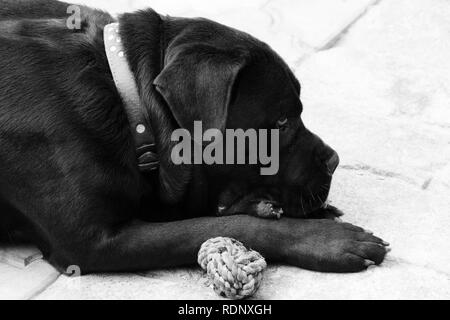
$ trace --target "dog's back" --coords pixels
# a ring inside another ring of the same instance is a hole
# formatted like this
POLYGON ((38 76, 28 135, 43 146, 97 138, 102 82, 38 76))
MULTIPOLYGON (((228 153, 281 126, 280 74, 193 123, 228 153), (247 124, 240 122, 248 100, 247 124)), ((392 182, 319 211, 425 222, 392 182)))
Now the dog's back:
MULTIPOLYGON (((20 37, 17 29, 25 20, 38 20, 42 21, 48 19, 62 18, 67 15, 67 10, 68 4, 52 0, 0 0, 0 69, 5 77, 4 67, 11 64, 13 59, 17 59, 18 56, 8 57, 6 50, 11 50, 11 42, 14 40, 18 41, 20 37)), ((26 233, 25 223, 18 212, 1 199, 0 194, 0 242, 20 242, 28 240, 26 233)), ((6 79, 2 77, 3 86, 4 92, 0 92, 0 115, 2 110, 9 109, 10 104, 6 99, 6 79)), ((0 118, 0 128, 2 121, 0 118)))
POLYGON ((0 21, 4 20, 29 19, 55 18, 59 17, 63 17, 67 15, 67 9, 69 4, 52 0, 0 0, 0 21))
MULTIPOLYGON (((8 195, 15 179, 24 190, 29 186, 19 177, 18 172, 26 173, 30 177, 40 169, 36 165, 40 157, 49 157, 53 151, 47 149, 49 137, 58 136, 61 140, 65 134, 71 134, 68 123, 78 121, 78 108, 89 107, 86 103, 78 99, 89 99, 89 95, 95 95, 99 92, 92 93, 88 79, 94 78, 102 83, 107 66, 102 63, 101 50, 101 28, 96 27, 96 23, 102 24, 113 19, 108 14, 81 6, 84 29, 72 30, 67 27, 66 20, 71 15, 67 11, 69 4, 51 0, 0 0, 0 190, 0 241, 17 239, 17 228, 25 225, 20 212, 14 208, 8 195), (73 75, 80 80, 72 83, 66 74, 73 75), (27 166, 35 168, 27 173, 27 166)), ((51 164, 50 158, 46 158, 43 163, 51 164)))

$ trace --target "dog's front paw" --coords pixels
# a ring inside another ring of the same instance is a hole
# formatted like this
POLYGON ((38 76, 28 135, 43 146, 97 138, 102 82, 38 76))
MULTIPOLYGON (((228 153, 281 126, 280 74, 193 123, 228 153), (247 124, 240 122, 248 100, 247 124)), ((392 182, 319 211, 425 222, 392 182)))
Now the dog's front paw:
POLYGON ((346 223, 339 223, 327 220, 294 220, 289 222, 291 232, 287 255, 287 262, 297 266, 312 270, 326 272, 356 272, 364 270, 373 265, 378 265, 382 263, 387 253, 390 251, 388 243, 359 227, 346 223))

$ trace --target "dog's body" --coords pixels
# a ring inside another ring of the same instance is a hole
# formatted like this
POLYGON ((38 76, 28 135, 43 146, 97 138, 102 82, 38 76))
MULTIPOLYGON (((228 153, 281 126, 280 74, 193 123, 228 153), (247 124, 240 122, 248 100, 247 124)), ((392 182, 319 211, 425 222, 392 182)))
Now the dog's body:
POLYGON ((207 20, 162 17, 152 10, 122 15, 119 21, 127 59, 136 79, 142 102, 148 114, 157 144, 160 166, 156 173, 141 173, 138 168, 133 140, 123 103, 114 84, 103 45, 103 27, 115 21, 109 14, 83 7, 81 30, 72 30, 67 27, 67 4, 50 0, 26 1, 0 0, 0 237, 12 239, 18 231, 31 238, 54 265, 63 269, 70 265, 79 265, 84 273, 100 271, 126 271, 189 264, 195 261, 197 251, 203 241, 216 236, 231 236, 259 251, 268 258, 315 270, 344 272, 363 270, 372 263, 381 264, 386 253, 384 242, 358 227, 325 219, 301 219, 309 216, 324 217, 336 211, 323 208, 333 173, 337 166, 337 154, 303 126, 301 119, 300 86, 290 70, 270 48, 247 35, 207 20), (280 172, 274 177, 261 177, 254 166, 219 166, 174 165, 170 162, 171 132, 179 127, 191 129, 193 120, 201 120, 209 128, 273 128, 279 119, 289 119, 289 126, 281 128, 280 172), (278 222, 251 217, 258 201, 267 201, 283 208, 287 216, 278 222), (230 216, 214 217, 220 202, 226 203, 230 216))

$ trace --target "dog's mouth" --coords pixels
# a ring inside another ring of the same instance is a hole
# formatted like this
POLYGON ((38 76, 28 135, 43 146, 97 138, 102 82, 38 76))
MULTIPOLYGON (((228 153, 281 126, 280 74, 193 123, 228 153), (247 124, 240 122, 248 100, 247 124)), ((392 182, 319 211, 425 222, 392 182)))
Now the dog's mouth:
POLYGON ((302 187, 298 186, 285 186, 276 188, 272 187, 265 187, 257 189, 250 193, 244 192, 238 188, 236 189, 230 188, 223 191, 219 197, 218 203, 214 204, 217 210, 216 214, 220 216, 239 214, 246 213, 264 218, 280 218, 283 216, 297 218, 305 218, 313 216, 319 209, 327 207, 327 201, 331 184, 331 178, 319 183, 315 182, 302 187))
POLYGON ((318 187, 313 189, 309 187, 295 188, 291 188, 285 192, 283 194, 282 208, 286 216, 297 217, 308 217, 314 212, 322 208, 326 208, 327 204, 327 201, 330 189, 331 183, 323 183, 318 187))

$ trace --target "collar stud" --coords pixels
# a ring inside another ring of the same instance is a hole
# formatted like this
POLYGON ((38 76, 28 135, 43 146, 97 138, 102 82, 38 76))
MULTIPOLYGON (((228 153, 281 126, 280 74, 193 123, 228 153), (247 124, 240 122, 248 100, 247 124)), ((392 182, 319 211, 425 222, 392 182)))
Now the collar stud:
POLYGON ((146 131, 146 127, 142 124, 138 124, 136 127, 136 132, 140 134, 142 134, 146 131))

